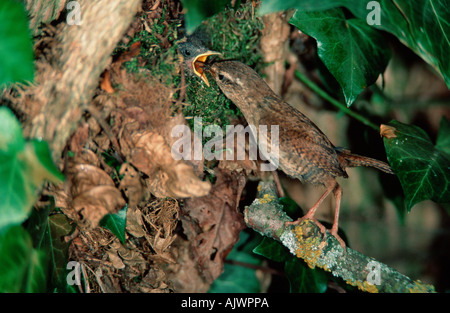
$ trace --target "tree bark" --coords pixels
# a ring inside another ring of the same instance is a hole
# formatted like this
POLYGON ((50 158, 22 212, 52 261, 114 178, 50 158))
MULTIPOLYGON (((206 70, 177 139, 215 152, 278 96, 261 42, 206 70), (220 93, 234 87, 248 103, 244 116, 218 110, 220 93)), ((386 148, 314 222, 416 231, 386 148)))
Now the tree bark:
POLYGON ((56 33, 56 47, 53 48, 54 54, 47 64, 39 64, 37 70, 36 85, 26 92, 33 98, 32 103, 38 107, 33 110, 35 114, 28 117, 28 127, 24 127, 25 136, 44 139, 49 143, 55 163, 59 160, 68 139, 77 126, 84 110, 89 104, 98 85, 100 76, 107 66, 111 54, 129 26, 140 6, 141 0, 80 0, 75 2, 79 3, 81 21, 80 25, 73 25, 65 24, 56 33))

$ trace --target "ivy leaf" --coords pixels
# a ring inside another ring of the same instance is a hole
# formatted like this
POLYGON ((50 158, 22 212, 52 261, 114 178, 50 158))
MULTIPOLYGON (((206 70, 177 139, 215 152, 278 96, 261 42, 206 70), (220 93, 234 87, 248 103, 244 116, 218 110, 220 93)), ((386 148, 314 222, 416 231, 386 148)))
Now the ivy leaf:
POLYGON ((5 107, 0 107, 0 151, 7 153, 15 153, 24 149, 25 141, 22 135, 22 130, 21 126, 19 122, 11 111, 5 107))
MULTIPOLYGON (((405 0, 380 0, 380 23, 372 26, 395 35, 402 42, 433 67, 442 75, 447 86, 450 88, 450 58, 448 57, 450 53, 450 10, 448 10, 448 2, 440 0, 417 0, 413 1, 405 0)), ((366 19, 367 15, 369 11, 362 5, 350 0, 345 0, 345 6, 361 19, 366 19)))
MULTIPOLYGON (((238 293, 261 292, 261 286, 254 269, 230 263, 224 263, 224 271, 212 284, 208 292, 211 293, 238 293)), ((233 247, 232 251, 228 254, 227 259, 229 261, 241 262, 247 264, 260 265, 262 262, 261 258, 254 255, 251 251, 255 245, 253 241, 260 240, 260 236, 256 236, 252 241, 249 234, 245 232, 241 232, 239 242, 233 247)))
POLYGON ((48 215, 54 211, 54 200, 52 197, 50 204, 33 210, 26 222, 26 230, 30 233, 33 243, 33 247, 43 252, 48 256, 49 278, 50 285, 48 291, 73 292, 73 286, 68 286, 66 280, 67 274, 68 250, 70 242, 66 242, 65 237, 70 235, 75 230, 75 224, 65 215, 60 213, 48 215))
POLYGON ((328 279, 327 275, 322 269, 311 269, 301 260, 290 254, 287 248, 282 245, 278 242, 270 238, 265 237, 261 242, 253 251, 255 253, 277 262, 285 262, 285 272, 290 284, 290 291, 293 293, 315 293, 320 292, 322 293, 326 291, 328 279))
POLYGON ((30 234, 22 227, 17 225, 15 226, 7 227, 0 230, 0 292, 5 293, 27 292, 34 293, 46 291, 47 265, 47 255, 42 251, 33 248, 32 240, 30 234))
POLYGON ((393 170, 397 175, 402 186, 405 196, 405 204, 408 211, 417 203, 429 199, 439 203, 445 203, 450 202, 450 193, 448 192, 450 185, 450 155, 445 151, 448 151, 448 138, 450 135, 448 121, 441 122, 441 127, 438 138, 438 145, 434 145, 424 130, 414 125, 409 125, 393 120, 387 125, 382 125, 381 129, 388 160, 393 170))
POLYGON ((317 40, 318 50, 318 54, 320 58, 339 83, 342 88, 346 101, 347 106, 350 106, 361 92, 367 87, 375 83, 379 75, 384 72, 390 57, 390 51, 382 34, 378 31, 370 27, 365 20, 355 19, 347 19, 342 9, 338 8, 324 11, 309 12, 297 10, 290 20, 290 23, 297 27, 303 32, 317 40))
POLYGON ((372 13, 379 14, 379 23, 371 23, 372 27, 391 33, 439 72, 445 80, 446 84, 450 89, 450 50, 450 12, 447 1, 437 0, 389 0, 367 1, 341 0, 304 0, 300 1, 294 0, 279 1, 275 0, 264 0, 258 13, 264 14, 293 8, 304 11, 317 11, 340 7, 344 7, 348 9, 357 17, 363 21, 367 20, 372 13), (376 6, 369 6, 370 2, 376 6))
POLYGON ((0 3, 0 86, 17 81, 32 81, 34 74, 34 60, 32 43, 29 32, 27 15, 23 3, 11 0, 2 0, 0 3))
POLYGON ((296 258, 292 257, 286 261, 285 266, 285 272, 289 279, 291 287, 291 292, 300 293, 324 293, 327 289, 328 278, 326 273, 322 270, 309 268, 305 263, 296 258))
POLYGON ((264 237, 260 244, 252 251, 255 253, 261 255, 271 260, 278 262, 282 262, 286 260, 290 255, 288 250, 274 240, 266 237, 264 237))
POLYGON ((124 244, 125 244, 125 234, 127 215, 127 205, 124 205, 126 206, 117 212, 118 213, 112 214, 108 214, 106 215, 100 220, 99 225, 109 230, 124 244))
POLYGON ((75 230, 75 226, 71 220, 64 214, 59 213, 57 214, 53 214, 48 217, 48 230, 46 233, 46 240, 48 244, 45 248, 45 250, 51 257, 50 263, 52 287, 61 292, 73 292, 73 286, 68 286, 66 279, 68 271, 67 266, 70 242, 66 242, 64 238, 70 235, 75 230))
POLYGON ((304 0, 300 1, 296 0, 285 0, 281 1, 277 0, 263 0, 259 9, 258 15, 263 15, 268 14, 274 12, 282 11, 293 8, 294 9, 298 9, 304 11, 315 11, 326 10, 340 6, 340 0, 327 0, 323 1, 311 0, 304 0))
POLYGON ((436 148, 440 150, 450 156, 450 122, 447 118, 443 117, 442 118, 440 124, 440 131, 439 131, 436 143, 436 148))
POLYGON ((0 228, 10 224, 16 224, 21 223, 30 215, 31 208, 37 197, 36 191, 41 185, 46 180, 57 183, 62 181, 64 177, 54 165, 51 159, 47 143, 37 140, 26 141, 23 137, 20 124, 12 112, 7 107, 0 107, 0 178, 0 192, 3 196, 0 206, 0 228))
POLYGON ((206 0, 182 0, 183 7, 186 11, 185 15, 186 25, 186 30, 189 35, 207 18, 214 15, 224 9, 226 5, 230 4, 231 0, 218 0, 214 1, 206 0))

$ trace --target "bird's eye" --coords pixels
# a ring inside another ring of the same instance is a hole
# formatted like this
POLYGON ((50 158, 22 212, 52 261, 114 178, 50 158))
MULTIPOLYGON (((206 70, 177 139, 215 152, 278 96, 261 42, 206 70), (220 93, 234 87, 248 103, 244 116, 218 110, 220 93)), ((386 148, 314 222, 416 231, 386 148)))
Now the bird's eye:
POLYGON ((218 78, 221 82, 224 78, 224 75, 223 74, 219 74, 218 77, 218 78))
POLYGON ((187 48, 186 50, 185 48, 184 53, 186 56, 190 56, 191 54, 189 50, 187 48))

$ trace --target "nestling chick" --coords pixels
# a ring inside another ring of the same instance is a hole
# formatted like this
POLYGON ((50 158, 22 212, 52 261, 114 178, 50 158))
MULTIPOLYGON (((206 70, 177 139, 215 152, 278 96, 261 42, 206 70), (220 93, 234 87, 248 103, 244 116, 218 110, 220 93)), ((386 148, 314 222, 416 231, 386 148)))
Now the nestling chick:
POLYGON ((209 87, 210 86, 203 69, 205 63, 208 57, 214 55, 220 55, 220 53, 210 50, 205 47, 204 43, 197 34, 195 34, 184 38, 178 42, 178 49, 183 59, 183 63, 188 71, 188 73, 192 73, 201 78, 205 83, 209 87))

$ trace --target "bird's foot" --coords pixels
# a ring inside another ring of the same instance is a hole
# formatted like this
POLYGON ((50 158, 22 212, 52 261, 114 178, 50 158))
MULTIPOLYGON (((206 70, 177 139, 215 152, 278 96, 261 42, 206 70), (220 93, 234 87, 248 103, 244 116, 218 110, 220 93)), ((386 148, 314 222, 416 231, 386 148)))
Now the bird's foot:
POLYGON ((345 254, 346 251, 346 245, 343 239, 339 236, 337 231, 337 227, 334 226, 336 225, 333 225, 330 231, 331 235, 337 240, 343 249, 345 254))
MULTIPOLYGON (((321 223, 313 216, 306 214, 306 215, 300 218, 295 221, 285 223, 286 226, 293 225, 297 225, 304 221, 305 220, 310 220, 319 228, 321 233, 324 235, 322 240, 325 240, 327 235, 327 230, 325 226, 321 223)), ((337 226, 336 228, 334 224, 330 231, 331 235, 336 239, 344 250, 344 254, 346 250, 346 245, 343 239, 338 235, 337 230, 337 226)))
POLYGON ((323 233, 326 237, 326 227, 322 224, 313 216, 308 216, 308 214, 306 214, 306 215, 296 220, 297 221, 287 222, 285 224, 286 226, 291 225, 298 225, 304 221, 306 220, 310 220, 320 229, 321 233, 323 233))

